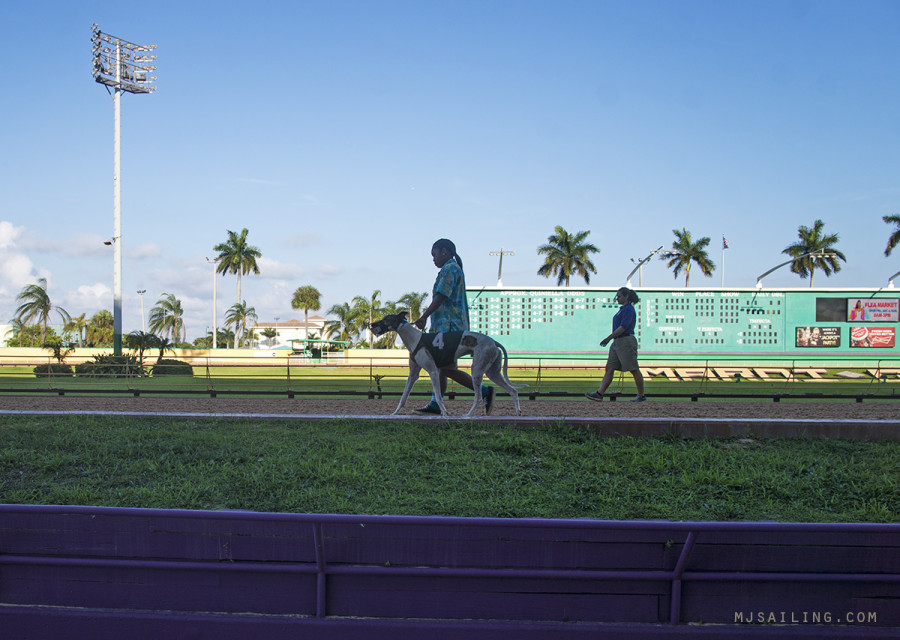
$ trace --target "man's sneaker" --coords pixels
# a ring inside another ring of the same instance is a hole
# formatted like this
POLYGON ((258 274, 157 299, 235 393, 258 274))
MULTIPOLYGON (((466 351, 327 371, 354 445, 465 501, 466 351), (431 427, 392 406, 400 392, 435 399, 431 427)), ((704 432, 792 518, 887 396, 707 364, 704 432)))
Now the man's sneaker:
POLYGON ((485 406, 485 411, 486 415, 490 415, 492 413, 496 390, 495 387, 487 387, 486 395, 484 392, 484 388, 482 389, 485 406))
POLYGON ((436 402, 432 401, 429 404, 421 408, 413 410, 417 413, 424 414, 428 414, 441 415, 441 411, 439 407, 436 402))
POLYGON ((603 399, 603 395, 599 393, 596 391, 592 392, 583 394, 589 399, 594 401, 601 402, 603 399))
POLYGON ((642 402, 646 401, 646 397, 643 395, 637 395, 630 401, 633 402, 642 402))

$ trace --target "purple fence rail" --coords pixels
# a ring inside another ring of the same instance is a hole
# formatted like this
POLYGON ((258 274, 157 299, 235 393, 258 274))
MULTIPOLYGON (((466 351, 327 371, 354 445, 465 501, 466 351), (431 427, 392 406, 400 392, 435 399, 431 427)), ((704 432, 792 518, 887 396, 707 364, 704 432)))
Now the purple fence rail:
POLYGON ((49 506, 0 505, 0 636, 22 638, 126 636, 130 638, 157 638, 163 635, 217 638, 400 637, 535 638, 569 636, 648 638, 677 637, 757 637, 787 633, 795 637, 897 637, 900 632, 900 525, 560 520, 284 514, 49 506))

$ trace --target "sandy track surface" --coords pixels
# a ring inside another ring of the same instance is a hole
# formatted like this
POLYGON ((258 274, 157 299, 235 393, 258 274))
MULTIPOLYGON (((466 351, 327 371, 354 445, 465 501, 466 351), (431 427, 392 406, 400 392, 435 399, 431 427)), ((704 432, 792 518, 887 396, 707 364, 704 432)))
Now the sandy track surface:
MULTIPOLYGON (((650 400, 643 403, 630 403, 627 398, 599 403, 583 399, 572 398, 564 400, 521 400, 522 414, 526 416, 548 417, 675 418, 710 418, 748 420, 900 420, 900 404, 894 401, 866 401, 858 404, 853 400, 832 401, 784 400, 777 402, 759 400, 742 402, 706 400, 692 401, 650 400)), ((392 413, 398 401, 396 397, 370 400, 362 398, 279 398, 179 397, 173 398, 120 396, 114 397, 97 397, 25 395, 21 396, 0 396, 0 411, 98 411, 221 414, 366 415, 387 415, 392 413)), ((446 403, 452 416, 461 416, 469 410, 472 400, 463 397, 446 403)), ((513 403, 508 397, 500 396, 497 401, 494 416, 513 416, 513 403)), ((415 397, 410 400, 403 413, 416 416, 412 409, 423 405, 426 399, 415 397)))

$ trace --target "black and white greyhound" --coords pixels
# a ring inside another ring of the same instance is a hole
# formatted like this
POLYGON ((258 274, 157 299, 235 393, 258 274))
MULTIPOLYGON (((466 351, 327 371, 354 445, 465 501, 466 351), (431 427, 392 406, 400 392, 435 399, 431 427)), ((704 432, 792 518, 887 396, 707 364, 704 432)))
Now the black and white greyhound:
POLYGON ((410 392, 422 369, 428 372, 442 416, 448 416, 441 394, 439 367, 435 359, 441 349, 456 349, 453 353, 445 353, 454 364, 463 355, 472 355, 473 361, 471 371, 475 395, 474 402, 466 417, 472 416, 478 406, 484 406, 481 390, 482 379, 485 375, 492 381, 507 391, 513 398, 517 415, 521 415, 517 386, 510 382, 507 376, 508 364, 508 354, 502 345, 484 334, 468 331, 462 333, 457 347, 445 343, 441 334, 436 334, 430 348, 420 348, 420 342, 425 334, 406 320, 406 312, 389 315, 369 325, 373 335, 379 336, 390 331, 396 331, 410 354, 409 363, 409 374, 405 388, 399 403, 392 415, 398 414, 405 404, 410 392))

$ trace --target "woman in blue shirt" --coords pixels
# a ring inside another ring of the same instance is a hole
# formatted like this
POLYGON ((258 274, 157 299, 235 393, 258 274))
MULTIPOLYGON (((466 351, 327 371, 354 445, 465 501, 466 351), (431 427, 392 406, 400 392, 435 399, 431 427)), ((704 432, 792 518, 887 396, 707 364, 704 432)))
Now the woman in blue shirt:
MULTIPOLYGON (((457 253, 455 243, 443 237, 434 243, 431 252, 433 263, 440 270, 433 287, 432 300, 429 306, 413 324, 421 330, 425 329, 426 321, 430 318, 430 332, 463 332, 469 330, 469 315, 465 281, 462 265, 462 260, 457 253)), ((473 389, 473 382, 470 375, 458 369, 455 362, 451 365, 440 369, 440 378, 441 392, 445 392, 448 377, 468 388, 473 389)), ((488 415, 492 412, 495 393, 495 388, 482 385, 481 390, 485 405, 485 410, 488 415)), ((428 404, 415 412, 440 415, 440 409, 434 397, 428 404)))
POLYGON ((612 332, 599 343, 603 346, 612 341, 606 366, 604 377, 597 391, 585 394, 590 399, 596 401, 602 401, 604 393, 611 383, 616 370, 629 371, 633 376, 637 392, 632 401, 637 402, 645 401, 643 377, 638 364, 637 353, 637 341, 634 334, 636 323, 636 312, 632 304, 639 302, 637 294, 629 288, 623 287, 616 292, 616 302, 621 305, 620 311, 613 317, 612 332))

